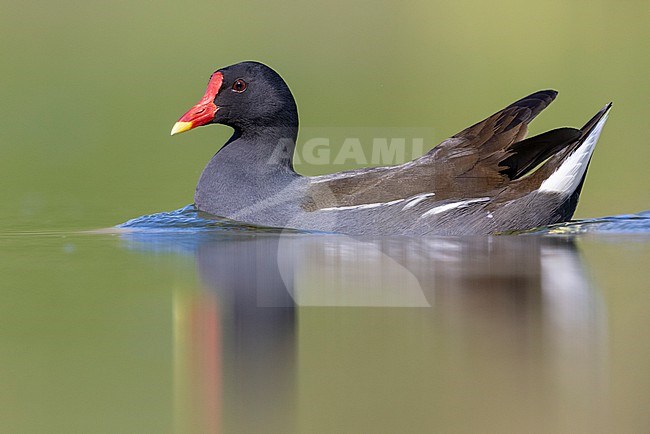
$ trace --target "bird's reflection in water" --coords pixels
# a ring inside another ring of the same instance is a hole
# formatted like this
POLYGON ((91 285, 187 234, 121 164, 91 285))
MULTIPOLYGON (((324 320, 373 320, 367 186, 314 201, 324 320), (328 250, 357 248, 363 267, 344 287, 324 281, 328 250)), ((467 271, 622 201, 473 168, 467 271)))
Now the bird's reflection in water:
POLYGON ((123 235, 129 246, 142 250, 177 250, 194 255, 203 289, 191 302, 177 305, 189 327, 184 327, 186 343, 175 359, 188 369, 176 375, 192 376, 195 389, 182 399, 202 401, 202 406, 177 406, 177 420, 206 421, 201 430, 272 431, 286 432, 331 427, 326 421, 348 408, 358 408, 365 427, 383 430, 391 428, 388 408, 404 387, 422 411, 410 416, 414 427, 519 429, 541 427, 562 429, 569 420, 574 428, 602 428, 606 417, 606 319, 600 295, 591 285, 573 240, 530 236, 463 238, 405 238, 357 239, 344 236, 280 234, 229 235, 209 234, 151 234, 134 232, 123 235), (400 360, 418 360, 421 370, 400 369, 400 360), (340 342, 374 346, 371 352, 344 345, 340 342), (365 366, 363 371, 345 372, 349 364, 365 366), (458 417, 458 405, 474 417, 458 417))
POLYGON ((216 294, 223 316, 221 324, 223 335, 221 350, 223 365, 222 379, 227 396, 223 398, 224 426, 229 427, 227 431, 246 432, 294 432, 295 384, 296 311, 291 298, 285 287, 278 270, 277 262, 273 260, 277 251, 278 238, 265 236, 246 240, 231 240, 220 242, 199 244, 197 251, 197 270, 208 293, 216 294))

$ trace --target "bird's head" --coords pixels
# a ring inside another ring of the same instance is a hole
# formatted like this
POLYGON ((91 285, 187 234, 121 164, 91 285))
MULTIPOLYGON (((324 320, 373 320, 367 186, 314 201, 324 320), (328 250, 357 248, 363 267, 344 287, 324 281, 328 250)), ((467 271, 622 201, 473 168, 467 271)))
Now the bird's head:
POLYGON ((222 68, 213 73, 209 81, 204 96, 178 120, 171 131, 172 135, 187 131, 196 127, 215 123, 224 124, 242 132, 266 128, 281 127, 293 122, 297 123, 297 112, 294 99, 284 80, 271 68, 261 63, 249 61, 222 68))

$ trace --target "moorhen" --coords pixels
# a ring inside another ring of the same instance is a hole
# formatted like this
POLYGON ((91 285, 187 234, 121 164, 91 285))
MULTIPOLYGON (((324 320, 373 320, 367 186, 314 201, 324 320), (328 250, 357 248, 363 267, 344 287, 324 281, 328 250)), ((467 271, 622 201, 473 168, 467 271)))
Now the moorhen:
POLYGON ((171 131, 172 135, 215 122, 234 128, 233 135, 205 166, 196 189, 195 204, 198 210, 238 221, 257 225, 361 235, 426 234, 454 235, 499 233, 524 230, 569 220, 574 213, 593 151, 611 107, 610 102, 581 128, 559 128, 525 139, 528 123, 554 100, 557 94, 554 90, 539 91, 515 102, 484 120, 445 140, 421 157, 401 165, 354 170, 314 177, 301 176, 293 168, 293 157, 298 131, 298 114, 296 104, 287 84, 272 68, 257 62, 243 62, 220 69, 211 75, 204 97, 180 118, 171 131))

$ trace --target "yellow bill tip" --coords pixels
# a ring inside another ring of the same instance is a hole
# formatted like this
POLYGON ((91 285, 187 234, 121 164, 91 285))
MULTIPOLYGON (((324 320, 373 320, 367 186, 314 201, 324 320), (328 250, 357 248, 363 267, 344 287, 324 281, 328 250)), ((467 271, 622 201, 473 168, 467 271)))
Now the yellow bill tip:
POLYGON ((171 131, 172 136, 189 130, 193 128, 193 123, 191 122, 176 122, 173 127, 171 131))

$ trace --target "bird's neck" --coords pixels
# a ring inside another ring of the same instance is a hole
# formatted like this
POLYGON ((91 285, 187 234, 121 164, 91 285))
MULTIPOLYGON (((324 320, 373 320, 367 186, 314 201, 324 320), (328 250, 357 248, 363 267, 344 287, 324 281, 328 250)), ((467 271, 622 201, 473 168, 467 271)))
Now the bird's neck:
POLYGON ((281 171, 294 171, 293 164, 293 155, 295 150, 298 131, 298 123, 294 125, 284 125, 250 129, 236 129, 233 135, 214 157, 224 165, 240 165, 259 173, 265 173, 281 171))
POLYGON ((236 130, 234 135, 213 157, 204 169, 196 189, 195 202, 201 210, 228 217, 254 202, 276 194, 302 178, 293 171, 293 157, 298 127, 294 127, 282 127, 258 129, 252 134, 244 130, 236 130))

